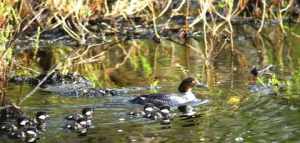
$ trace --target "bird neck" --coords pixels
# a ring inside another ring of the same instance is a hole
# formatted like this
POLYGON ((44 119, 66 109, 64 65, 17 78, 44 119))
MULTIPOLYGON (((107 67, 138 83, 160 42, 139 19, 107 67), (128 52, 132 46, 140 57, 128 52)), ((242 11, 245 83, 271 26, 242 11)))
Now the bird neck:
POLYGON ((183 94, 192 94, 192 89, 190 88, 188 89, 184 92, 180 92, 183 94))

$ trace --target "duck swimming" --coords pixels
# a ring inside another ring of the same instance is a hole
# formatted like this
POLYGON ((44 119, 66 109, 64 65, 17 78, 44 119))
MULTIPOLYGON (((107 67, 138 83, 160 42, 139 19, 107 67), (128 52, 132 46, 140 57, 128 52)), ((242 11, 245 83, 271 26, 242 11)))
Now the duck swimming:
POLYGON ((261 69, 256 68, 258 67, 253 66, 250 72, 252 76, 252 79, 250 80, 249 87, 248 87, 250 92, 253 93, 258 93, 264 95, 276 95, 276 94, 273 88, 274 85, 273 85, 269 83, 262 83, 262 80, 258 78, 264 77, 268 77, 270 79, 274 73, 273 74, 272 70, 274 67, 273 65, 269 65, 261 69))
POLYGON ((129 101, 134 104, 138 104, 145 105, 150 103, 157 107, 166 106, 175 107, 187 104, 198 104, 205 103, 209 100, 203 100, 196 98, 196 97, 192 92, 192 88, 196 86, 199 87, 207 87, 204 84, 199 82, 199 81, 192 77, 188 77, 182 81, 178 88, 179 93, 159 94, 141 95, 129 101))
POLYGON ((85 135, 87 134, 87 130, 92 127, 92 119, 94 111, 94 109, 90 108, 83 108, 81 112, 81 114, 77 113, 75 114, 69 115, 66 117, 65 118, 65 123, 64 128, 78 132, 81 135, 85 135))
POLYGON ((46 130, 46 120, 49 116, 46 112, 42 111, 38 112, 37 111, 35 118, 33 119, 30 118, 25 115, 20 116, 13 120, 14 119, 9 120, 1 125, 0 131, 2 135, 6 135, 10 138, 16 139, 20 139, 21 140, 29 143, 34 142, 39 139, 39 134, 40 134, 46 130))

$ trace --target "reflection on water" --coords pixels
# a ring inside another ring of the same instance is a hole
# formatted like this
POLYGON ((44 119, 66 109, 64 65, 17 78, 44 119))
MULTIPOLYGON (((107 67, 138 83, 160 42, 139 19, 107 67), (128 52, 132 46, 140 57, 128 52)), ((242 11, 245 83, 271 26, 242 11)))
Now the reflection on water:
MULTIPOLYGON (((149 92, 174 92, 181 79, 187 76, 193 76, 209 83, 210 91, 195 90, 199 97, 210 98, 211 103, 197 107, 197 111, 202 115, 196 118, 187 119, 176 117, 168 127, 159 123, 142 119, 129 119, 127 113, 136 107, 126 105, 126 100, 132 95, 124 95, 124 97, 82 98, 63 97, 51 93, 37 92, 23 103, 24 110, 30 114, 37 110, 44 110, 49 111, 51 117, 48 132, 40 138, 40 142, 95 142, 99 143, 118 142, 137 142, 141 143, 158 142, 180 142, 184 143, 197 142, 259 142, 263 143, 300 142, 300 123, 299 104, 293 100, 289 100, 284 96, 293 95, 299 95, 299 88, 292 85, 292 89, 286 92, 281 96, 266 96, 248 93, 247 86, 250 80, 249 69, 254 65, 262 65, 272 64, 276 65, 280 79, 285 80, 292 77, 293 73, 298 70, 300 51, 298 47, 300 41, 295 37, 281 33, 280 28, 274 27, 265 30, 258 35, 254 32, 253 27, 241 26, 234 38, 234 47, 230 46, 230 42, 219 38, 220 43, 208 42, 208 47, 204 45, 202 38, 194 38, 185 43, 177 39, 169 40, 161 40, 161 43, 156 43, 149 40, 137 40, 106 46, 96 46, 87 51, 85 55, 75 58, 71 61, 64 59, 66 55, 74 56, 85 51, 85 48, 76 48, 72 50, 66 47, 60 48, 53 46, 49 49, 43 47, 38 51, 37 58, 32 61, 33 51, 27 50, 17 52, 19 62, 16 66, 21 69, 25 67, 32 68, 32 73, 21 73, 25 75, 46 70, 56 63, 63 62, 62 70, 77 71, 88 77, 91 81, 96 81, 96 86, 109 87, 146 86, 157 84, 163 87, 158 91, 149 92), (82 106, 88 106, 97 107, 95 113, 95 128, 90 129, 88 136, 80 137, 74 133, 65 132, 61 129, 63 117, 69 113, 78 112, 82 106), (46 60, 45 52, 51 54, 51 60, 46 60), (216 46, 213 50, 210 46, 216 46), (117 105, 118 102, 123 104, 117 105)), ((7 91, 10 98, 17 101, 32 89, 28 86, 10 85, 7 91)), ((15 142, 9 139, 4 142, 15 142)))

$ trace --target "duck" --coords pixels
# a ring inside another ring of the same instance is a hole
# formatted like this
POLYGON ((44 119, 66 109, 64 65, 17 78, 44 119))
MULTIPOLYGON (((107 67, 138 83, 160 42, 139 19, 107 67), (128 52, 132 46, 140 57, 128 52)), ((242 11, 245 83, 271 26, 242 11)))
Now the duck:
POLYGON ((251 76, 252 74, 252 79, 251 79, 248 87, 250 92, 253 93, 258 93, 264 95, 276 95, 276 93, 273 88, 273 85, 269 84, 270 83, 264 84, 262 84, 258 82, 260 77, 262 77, 266 76, 270 78, 273 74, 272 69, 273 71, 274 65, 269 65, 261 69, 259 69, 255 66, 254 65, 250 71, 251 76))
POLYGON ((27 142, 34 142, 38 139, 40 138, 37 136, 46 130, 46 119, 50 116, 46 113, 48 112, 40 111, 35 114, 35 118, 33 120, 29 118, 26 116, 22 116, 16 119, 16 123, 7 123, 7 132, 9 137, 14 138, 21 139, 27 142))
POLYGON ((37 129, 41 132, 47 131, 46 130, 47 125, 46 120, 50 117, 48 113, 44 111, 40 111, 36 113, 34 121, 33 121, 37 129))
POLYGON ((37 128, 31 127, 29 128, 28 128, 24 130, 25 138, 25 142, 29 143, 33 143, 37 141, 39 138, 39 132, 37 128))
POLYGON ((132 111, 127 114, 131 117, 129 118, 143 118, 153 120, 157 120, 161 121, 161 124, 169 124, 170 122, 171 117, 172 117, 170 109, 171 109, 170 106, 165 106, 157 107, 152 104, 149 103, 144 106, 142 111, 132 111))
POLYGON ((87 107, 82 109, 81 114, 80 113, 76 113, 71 115, 66 116, 65 119, 65 123, 64 128, 65 128, 76 131, 86 133, 88 128, 91 128, 92 126, 92 121, 94 110, 93 108, 89 108, 87 107))
POLYGON ((199 82, 199 81, 192 77, 187 77, 189 78, 185 78, 180 84, 178 88, 179 93, 169 93, 165 94, 161 93, 155 94, 145 95, 141 95, 135 98, 130 100, 129 102, 135 104, 145 105, 149 103, 153 104, 154 106, 159 107, 164 106, 177 107, 181 105, 188 104, 196 104, 207 103, 208 100, 203 100, 196 98, 195 94, 193 94, 192 89, 192 88, 196 86, 199 87, 206 87, 208 86, 204 84, 199 82))
POLYGON ((4 123, 2 123, 0 128, 1 134, 2 135, 6 135, 4 134, 8 135, 13 132, 17 131, 18 128, 14 123, 8 122, 4 123))
POLYGON ((171 114, 170 110, 170 106, 163 106, 161 107, 160 108, 160 112, 162 116, 161 120, 161 124, 164 125, 170 124, 171 122, 172 115, 171 114))
POLYGON ((13 139, 18 139, 28 143, 37 142, 35 141, 39 139, 39 134, 41 134, 46 128, 46 120, 49 116, 46 112, 42 111, 35 113, 35 118, 33 119, 25 115, 20 109, 15 107, 16 106, 11 106, 2 110, 1 109, 2 121, 1 119, 0 130, 1 134, 13 139))
POLYGON ((270 64, 272 65, 267 65, 267 66, 261 69, 259 69, 255 66, 254 65, 250 71, 251 74, 256 78, 263 75, 272 75, 273 74, 272 71, 273 67, 274 69, 274 65, 270 64))
POLYGON ((142 117, 147 118, 152 120, 156 120, 161 118, 162 116, 160 113, 160 112, 159 108, 155 106, 152 104, 147 104, 144 106, 144 110, 142 114, 143 115, 145 115, 142 117))
POLYGON ((183 117, 190 117, 195 115, 197 113, 195 112, 193 107, 189 105, 181 105, 183 106, 179 106, 178 109, 182 114, 183 117))
POLYGON ((22 116, 17 118, 15 123, 11 122, 9 122, 6 124, 8 128, 7 133, 8 137, 12 138, 25 140, 27 136, 27 130, 28 131, 29 131, 28 133, 32 133, 29 130, 31 130, 31 127, 32 123, 29 118, 25 116, 22 116))

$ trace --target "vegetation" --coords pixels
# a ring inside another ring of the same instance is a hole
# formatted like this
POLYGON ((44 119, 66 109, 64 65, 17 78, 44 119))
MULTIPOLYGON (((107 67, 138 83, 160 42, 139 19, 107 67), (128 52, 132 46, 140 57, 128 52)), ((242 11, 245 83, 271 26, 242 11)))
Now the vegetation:
MULTIPOLYGON (((206 77, 208 81, 213 81, 210 69, 214 69, 212 61, 218 58, 223 50, 228 50, 237 58, 240 65, 249 65, 234 42, 238 33, 236 25, 243 24, 252 24, 258 37, 264 37, 264 26, 279 23, 282 33, 289 29, 284 24, 298 21, 299 9, 299 2, 292 0, 287 1, 281 0, 184 0, 167 0, 163 1, 157 0, 48 0, 44 1, 20 0, 2 0, 0 7, 0 32, 1 54, 0 67, 2 92, 6 83, 8 75, 36 75, 46 72, 50 74, 58 69, 64 73, 70 71, 89 72, 88 77, 98 86, 105 86, 124 85, 114 73, 129 62, 136 72, 143 70, 143 77, 148 79, 149 84, 156 85, 158 81, 155 75, 158 53, 162 51, 157 48, 150 48, 146 45, 132 39, 149 39, 156 43, 160 43, 165 39, 197 51, 203 59, 206 71, 206 77), (112 53, 111 47, 117 47, 123 55, 118 61, 109 63, 108 53, 112 53), (63 46, 56 43, 61 37, 66 45, 73 43, 70 47, 84 47, 72 50, 55 48, 63 46), (20 49, 33 48, 33 52, 28 52, 20 57, 16 57, 16 51, 21 45, 20 49), (193 40, 203 41, 204 45, 199 45, 205 48, 197 49, 193 44, 193 40), (24 44, 18 44, 18 41, 30 41, 24 44), (45 50, 45 40, 49 50, 45 50), (146 55, 152 57, 147 59, 146 55), (175 36, 176 40, 171 38, 175 36)), ((175 64, 184 75, 189 75, 188 71, 180 64, 175 64)), ((279 64, 283 62, 278 59, 279 64)), ((170 49, 174 51, 174 46, 170 49)), ((197 74, 203 78, 202 74, 197 74)))
MULTIPOLYGON (((299 117, 300 51, 300 18, 300 0, 0 0, 0 92, 1 112, 11 107, 27 112, 43 110, 51 114, 50 130, 40 138, 39 142, 178 142, 299 142, 299 117), (149 124, 138 119, 129 119, 126 112, 132 109, 131 105, 127 107, 128 96, 121 96, 109 98, 70 98, 67 94, 61 95, 54 91, 60 88, 60 92, 65 92, 67 86, 55 87, 47 92, 46 88, 38 88, 53 75, 59 78, 70 78, 69 89, 79 97, 77 83, 72 81, 74 77, 81 79, 81 75, 89 79, 82 82, 83 87, 88 84, 88 88, 83 88, 79 90, 85 94, 92 93, 100 95, 94 97, 112 96, 114 91, 123 91, 127 95, 132 95, 148 93, 174 92, 178 83, 184 78, 192 76, 208 84, 209 90, 192 89, 199 98, 208 99, 210 103, 194 108, 199 116, 177 118, 180 113, 175 115, 171 125, 163 125, 153 122, 149 124), (97 108, 95 116, 95 128, 90 129, 88 137, 78 137, 61 129, 59 124, 66 114, 74 113, 87 106, 97 108), (250 70, 254 66, 260 69, 269 64, 274 65, 275 71, 262 76, 252 76, 250 70), (40 78, 37 83, 19 85, 9 81, 23 79, 24 76, 25 81, 40 78), (264 94, 272 96, 260 96, 264 94)), ((0 139, 6 142, 5 138, 0 139)))

